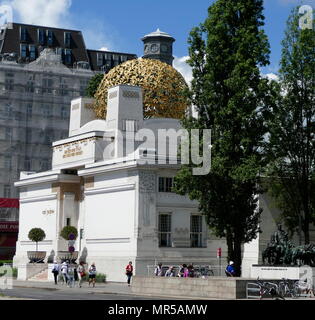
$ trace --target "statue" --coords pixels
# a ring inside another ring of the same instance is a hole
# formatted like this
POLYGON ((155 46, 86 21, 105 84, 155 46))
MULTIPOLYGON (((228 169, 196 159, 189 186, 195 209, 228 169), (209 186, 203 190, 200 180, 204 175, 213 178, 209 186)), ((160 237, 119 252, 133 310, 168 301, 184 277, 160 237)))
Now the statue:
POLYGON ((281 224, 279 224, 277 230, 271 237, 271 239, 266 248, 262 253, 262 257, 264 265, 267 259, 268 264, 274 265, 289 264, 291 263, 291 258, 292 252, 291 250, 293 246, 289 239, 287 232, 284 231, 281 224))

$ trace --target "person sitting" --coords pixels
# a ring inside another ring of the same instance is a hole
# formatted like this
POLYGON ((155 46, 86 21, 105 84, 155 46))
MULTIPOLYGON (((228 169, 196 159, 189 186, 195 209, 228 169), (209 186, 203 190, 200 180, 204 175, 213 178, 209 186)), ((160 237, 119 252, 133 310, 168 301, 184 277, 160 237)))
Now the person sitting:
POLYGON ((170 266, 166 272, 165 275, 165 277, 171 277, 175 276, 174 271, 174 267, 172 266, 170 266))
POLYGON ((163 274, 162 263, 159 263, 155 268, 154 274, 157 276, 163 276, 163 274))
POLYGON ((234 262, 232 261, 231 260, 225 270, 226 276, 231 277, 235 277, 236 273, 235 272, 234 262))

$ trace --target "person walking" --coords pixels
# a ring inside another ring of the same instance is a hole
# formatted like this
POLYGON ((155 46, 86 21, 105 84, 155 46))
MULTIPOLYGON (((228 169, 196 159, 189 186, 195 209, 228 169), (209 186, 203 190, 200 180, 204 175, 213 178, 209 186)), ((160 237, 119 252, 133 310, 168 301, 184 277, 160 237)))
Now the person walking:
POLYGON ((59 265, 55 259, 52 270, 52 272, 54 276, 54 280, 56 286, 57 285, 58 277, 60 269, 59 265))
POLYGON ((93 287, 95 287, 96 275, 96 267, 94 261, 91 266, 90 266, 88 271, 89 273, 89 287, 92 282, 93 287))
POLYGON ((74 277, 75 277, 74 265, 69 265, 68 270, 68 287, 72 288, 74 285, 75 281, 74 277))
POLYGON ((64 281, 64 285, 65 283, 67 286, 69 278, 68 275, 68 266, 67 262, 64 261, 61 266, 61 273, 64 281))
POLYGON ((79 281, 79 285, 80 289, 82 287, 82 283, 84 278, 86 275, 84 264, 84 263, 82 260, 79 265, 77 270, 79 281))
POLYGON ((128 286, 130 286, 131 279, 133 275, 133 268, 132 261, 129 261, 129 263, 126 267, 126 271, 127 279, 128 286))

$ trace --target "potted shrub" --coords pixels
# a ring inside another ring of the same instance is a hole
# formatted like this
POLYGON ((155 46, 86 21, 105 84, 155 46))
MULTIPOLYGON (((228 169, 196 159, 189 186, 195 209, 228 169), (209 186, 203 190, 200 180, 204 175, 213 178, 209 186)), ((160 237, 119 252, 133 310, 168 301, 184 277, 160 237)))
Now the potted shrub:
MULTIPOLYGON (((75 262, 78 257, 78 251, 74 251, 74 247, 71 245, 69 245, 69 250, 67 251, 59 251, 58 254, 58 258, 63 262, 68 260, 72 263, 76 263, 75 262)), ((74 241, 77 239, 78 233, 77 229, 75 227, 71 226, 66 226, 60 231, 60 236, 67 241, 74 241)))
POLYGON ((43 262, 46 256, 46 251, 38 251, 38 242, 42 241, 45 239, 46 235, 44 231, 40 228, 34 228, 29 231, 28 238, 32 241, 36 243, 36 251, 29 251, 27 252, 30 262, 43 262))

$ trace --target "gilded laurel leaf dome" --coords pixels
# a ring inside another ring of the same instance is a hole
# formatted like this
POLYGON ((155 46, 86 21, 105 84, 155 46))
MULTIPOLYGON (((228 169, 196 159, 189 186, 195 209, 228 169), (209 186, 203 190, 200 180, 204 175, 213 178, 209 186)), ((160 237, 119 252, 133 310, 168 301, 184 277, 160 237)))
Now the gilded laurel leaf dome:
POLYGON ((101 82, 95 95, 96 100, 93 107, 97 117, 103 119, 106 117, 107 103, 107 94, 108 88, 118 85, 123 84, 138 86, 142 87, 143 93, 144 118, 174 118, 178 119, 183 117, 188 106, 187 99, 183 93, 187 85, 182 75, 176 70, 168 64, 156 60, 139 58, 139 59, 130 60, 113 68, 106 74, 101 82))

